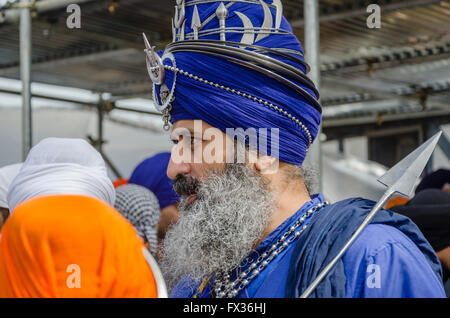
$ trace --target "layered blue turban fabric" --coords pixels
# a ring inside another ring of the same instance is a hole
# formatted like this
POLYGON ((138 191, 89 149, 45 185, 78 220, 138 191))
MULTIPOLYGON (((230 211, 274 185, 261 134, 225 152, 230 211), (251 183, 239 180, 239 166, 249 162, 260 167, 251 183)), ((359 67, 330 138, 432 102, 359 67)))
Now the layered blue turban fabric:
POLYGON ((131 176, 128 183, 135 184, 145 187, 155 194, 159 202, 160 209, 164 209, 166 207, 179 201, 179 197, 174 190, 172 180, 167 177, 167 169, 170 158, 170 152, 165 152, 146 159, 136 167, 131 176))
MULTIPOLYGON (((300 126, 285 115, 261 103, 220 88, 207 84, 166 68, 165 83, 170 91, 175 84, 175 98, 172 103, 171 122, 187 119, 200 119, 226 133, 226 128, 255 128, 261 133, 260 137, 266 135, 260 128, 267 128, 268 149, 267 154, 277 157, 282 161, 300 166, 305 159, 309 143, 308 136, 300 126), (279 128, 279 146, 271 143, 271 128, 279 128)), ((311 105, 306 99, 284 84, 259 72, 221 58, 202 53, 182 51, 174 53, 175 63, 165 59, 162 64, 173 66, 206 80, 228 87, 270 103, 282 109, 302 122, 310 132, 312 139, 316 137, 321 120, 321 107, 311 105)), ((278 49, 304 61, 302 47, 287 21, 283 16, 278 34, 274 32, 253 44, 267 48, 278 49)), ((242 13, 248 17, 255 28, 261 27, 268 16, 260 2, 253 3, 235 2, 228 8, 229 14, 226 20, 226 27, 243 27, 242 13)), ((221 2, 197 3, 199 15, 202 22, 215 13, 221 2)), ((189 0, 186 3, 186 12, 185 35, 194 32, 191 28, 194 6, 189 6, 189 0)), ((305 66, 279 55, 268 55, 274 58, 306 72, 305 66)), ((242 33, 226 32, 226 41, 240 42, 243 37, 242 33)), ((212 18, 200 31, 219 28, 219 18, 212 18)), ((220 34, 200 35, 198 40, 220 40, 220 34)), ((300 83, 294 82, 306 90, 314 98, 318 98, 311 89, 300 83)), ((270 11, 273 20, 272 29, 275 24, 276 10, 271 6, 270 11)), ((264 1, 270 6, 273 1, 264 1)), ((157 84, 154 91, 160 92, 157 84)), ((254 39, 259 34, 256 29, 254 39)))

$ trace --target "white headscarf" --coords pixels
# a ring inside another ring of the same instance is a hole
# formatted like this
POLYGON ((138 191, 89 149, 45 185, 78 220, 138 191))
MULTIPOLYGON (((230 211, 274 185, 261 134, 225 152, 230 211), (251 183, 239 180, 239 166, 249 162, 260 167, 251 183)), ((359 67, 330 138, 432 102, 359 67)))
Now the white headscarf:
POLYGON ((8 190, 10 187, 10 185, 13 180, 17 175, 22 167, 22 163, 21 163, 10 165, 0 168, 0 208, 8 208, 7 198, 8 190))
POLYGON ((47 138, 32 148, 18 175, 12 182, 7 197, 9 207, 11 212, 21 203, 35 197, 46 195, 65 194, 71 194, 84 195, 100 199, 113 206, 115 201, 115 190, 113 185, 107 174, 107 170, 104 162, 100 154, 88 143, 81 139, 51 138, 47 138))

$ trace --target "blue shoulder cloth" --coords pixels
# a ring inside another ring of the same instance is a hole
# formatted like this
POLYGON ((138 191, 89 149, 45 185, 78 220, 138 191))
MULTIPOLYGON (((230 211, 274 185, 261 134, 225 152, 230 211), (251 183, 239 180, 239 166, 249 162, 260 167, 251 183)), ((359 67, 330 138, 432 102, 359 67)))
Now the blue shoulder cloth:
MULTIPOLYGON (((295 298, 299 297, 302 293, 325 267, 340 251, 373 207, 375 202, 359 198, 351 198, 326 207, 313 216, 309 226, 301 236, 296 244, 290 264, 286 288, 286 297, 295 298)), ((382 224, 394 227, 400 231, 413 241, 424 255, 431 267, 442 282, 442 271, 440 263, 432 248, 418 228, 409 218, 387 210, 380 210, 370 224, 382 224)), ((345 297, 346 277, 344 273, 344 266, 341 259, 328 274, 310 297, 328 298, 333 297, 345 297)))

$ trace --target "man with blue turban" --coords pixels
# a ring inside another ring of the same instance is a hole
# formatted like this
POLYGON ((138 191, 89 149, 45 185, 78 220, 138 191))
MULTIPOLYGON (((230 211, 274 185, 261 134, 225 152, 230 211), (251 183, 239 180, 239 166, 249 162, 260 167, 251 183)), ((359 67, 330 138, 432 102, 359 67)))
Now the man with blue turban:
MULTIPOLYGON (((311 174, 302 166, 308 150, 316 137, 321 120, 321 108, 318 102, 319 95, 314 85, 306 75, 308 67, 304 60, 302 47, 282 13, 281 0, 237 0, 233 1, 177 0, 172 25, 174 41, 158 54, 145 38, 147 67, 153 86, 153 102, 163 114, 164 128, 169 129, 172 123, 172 138, 175 143, 167 171, 168 176, 174 180, 174 188, 181 197, 179 205, 181 219, 168 231, 164 244, 162 266, 173 297, 298 297, 342 248, 375 203, 358 197, 329 205, 320 194, 310 194, 311 174)), ((441 266, 431 247, 415 225, 409 219, 388 211, 381 211, 366 228, 333 269, 313 292, 310 297, 444 297, 441 266)))

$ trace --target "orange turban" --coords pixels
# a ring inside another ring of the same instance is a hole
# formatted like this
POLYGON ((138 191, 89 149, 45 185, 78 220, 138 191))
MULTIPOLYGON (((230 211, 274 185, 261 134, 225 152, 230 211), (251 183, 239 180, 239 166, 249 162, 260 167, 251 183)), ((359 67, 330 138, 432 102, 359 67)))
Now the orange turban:
POLYGON ((114 209, 98 199, 76 195, 42 196, 20 204, 4 226, 0 240, 0 297, 114 297, 157 297, 155 278, 143 255, 143 245, 132 226, 114 209))

